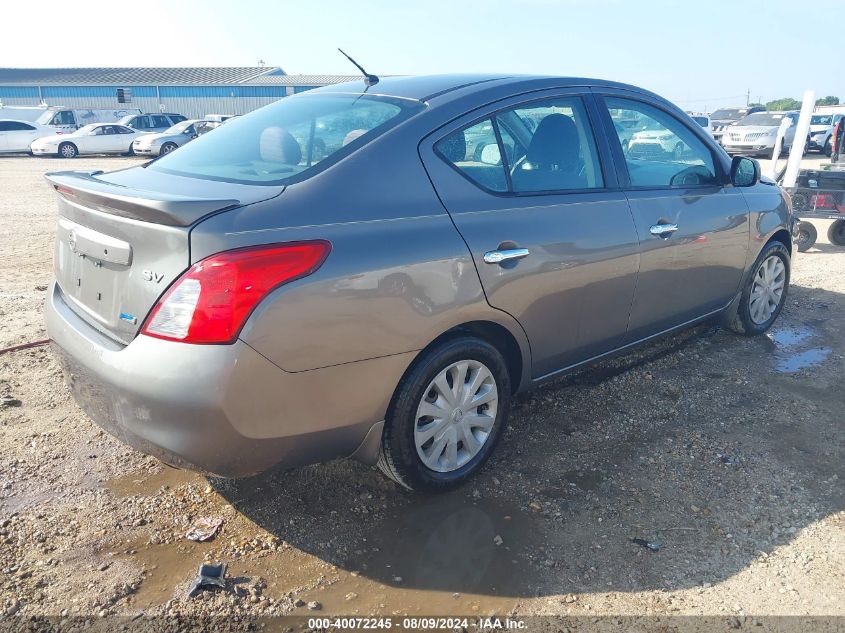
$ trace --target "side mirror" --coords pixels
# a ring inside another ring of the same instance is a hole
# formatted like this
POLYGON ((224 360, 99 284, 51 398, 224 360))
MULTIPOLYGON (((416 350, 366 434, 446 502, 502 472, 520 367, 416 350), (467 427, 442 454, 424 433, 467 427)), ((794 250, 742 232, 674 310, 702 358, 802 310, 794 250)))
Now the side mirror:
POLYGON ((489 165, 499 165, 501 162, 501 154, 497 143, 485 144, 480 153, 480 162, 489 165))
POLYGON ((732 184, 737 187, 750 187, 755 185, 760 182, 761 174, 761 168, 759 162, 754 159, 742 156, 735 156, 732 161, 730 176, 732 184))

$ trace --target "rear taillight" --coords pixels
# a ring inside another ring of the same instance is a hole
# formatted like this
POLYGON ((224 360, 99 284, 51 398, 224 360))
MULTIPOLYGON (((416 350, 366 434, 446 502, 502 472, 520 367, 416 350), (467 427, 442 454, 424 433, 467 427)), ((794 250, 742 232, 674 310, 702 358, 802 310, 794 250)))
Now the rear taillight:
POLYGON ((198 344, 227 344, 235 341, 243 325, 258 303, 270 292, 281 285, 311 274, 321 266, 331 250, 330 242, 319 240, 304 242, 293 242, 232 250, 213 255, 195 264, 174 283, 151 311, 141 330, 142 334, 163 339, 198 344))

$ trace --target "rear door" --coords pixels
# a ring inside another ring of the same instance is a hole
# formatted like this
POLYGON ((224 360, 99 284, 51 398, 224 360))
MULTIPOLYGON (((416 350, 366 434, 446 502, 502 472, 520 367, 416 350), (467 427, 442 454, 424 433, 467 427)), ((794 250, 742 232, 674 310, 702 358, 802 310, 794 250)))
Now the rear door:
POLYGON ((631 313, 628 340, 638 340, 726 307, 738 290, 746 262, 749 240, 748 208, 742 193, 730 185, 725 163, 716 149, 693 122, 668 110, 657 100, 621 91, 610 91, 599 97, 605 127, 611 136, 620 171, 618 175, 630 203, 641 247, 641 257, 637 290, 631 313), (622 137, 610 131, 616 129, 615 121, 636 121, 633 134, 622 137))
POLYGON ((533 377, 538 378, 611 350, 624 339, 637 275, 638 257, 637 234, 625 195, 619 190, 613 169, 606 168, 609 151, 607 140, 594 134, 597 113, 588 89, 561 89, 512 98, 472 112, 430 136, 420 146, 421 155, 439 195, 471 251, 489 303, 518 319, 531 343, 533 377))

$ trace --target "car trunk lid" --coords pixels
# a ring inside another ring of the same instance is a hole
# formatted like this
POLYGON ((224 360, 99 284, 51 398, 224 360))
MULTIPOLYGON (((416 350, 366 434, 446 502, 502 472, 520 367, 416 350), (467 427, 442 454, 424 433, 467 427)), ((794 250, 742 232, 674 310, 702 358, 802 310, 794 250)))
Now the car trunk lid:
POLYGON ((65 301, 84 320, 103 333, 126 345, 134 338, 146 316, 169 285, 190 266, 190 228, 204 217, 278 195, 284 188, 235 185, 150 172, 136 168, 108 174, 97 172, 64 172, 48 174, 46 178, 59 195, 59 217, 54 261, 56 279, 65 301))

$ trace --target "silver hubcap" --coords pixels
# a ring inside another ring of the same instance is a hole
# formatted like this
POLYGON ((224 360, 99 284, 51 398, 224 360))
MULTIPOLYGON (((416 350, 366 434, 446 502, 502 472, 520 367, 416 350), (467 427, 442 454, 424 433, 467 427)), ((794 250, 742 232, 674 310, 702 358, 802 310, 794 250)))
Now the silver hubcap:
POLYGON ((750 297, 749 309, 752 321, 758 325, 767 322, 781 303, 785 286, 786 276, 786 269, 782 260, 776 256, 771 256, 762 262, 755 275, 750 297))
POLYGON ((172 151, 173 147, 174 146, 169 145, 165 145, 163 149, 163 153, 169 153, 172 151))
POLYGON ((62 149, 62 154, 66 157, 73 157, 74 153, 73 147, 69 146, 64 146, 62 149))
POLYGON ((471 460, 481 449, 490 436, 497 415, 498 393, 496 382, 490 370, 481 362, 474 360, 465 360, 454 363, 443 370, 431 381, 418 407, 415 420, 414 439, 418 455, 427 467, 438 472, 448 472, 456 470, 471 460))

